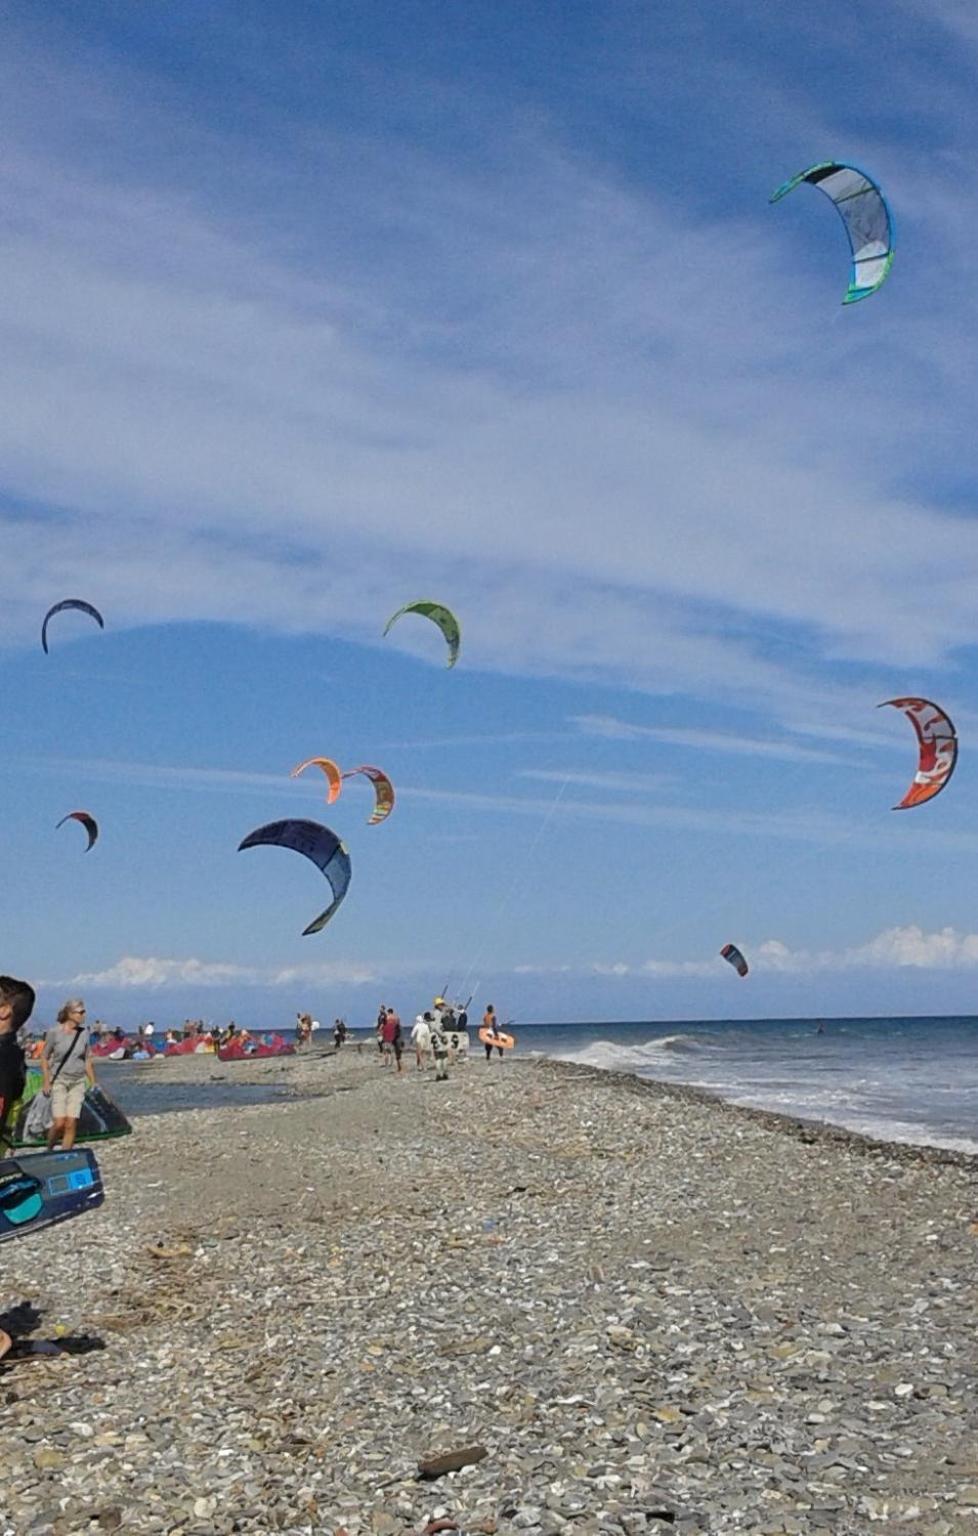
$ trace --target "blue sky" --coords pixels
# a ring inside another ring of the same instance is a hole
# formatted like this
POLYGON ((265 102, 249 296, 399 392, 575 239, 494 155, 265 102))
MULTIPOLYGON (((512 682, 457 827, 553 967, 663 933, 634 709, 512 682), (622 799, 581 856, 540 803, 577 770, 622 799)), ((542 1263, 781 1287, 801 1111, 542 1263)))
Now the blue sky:
POLYGON ((286 1023, 300 1006, 365 1022, 382 996, 411 1013, 446 981, 522 1020, 973 1011, 978 972, 976 773, 978 574, 975 472, 978 22, 954 2, 809 7, 376 3, 353 4, 93 4, 4 17, 0 60, 0 549, 2 557, 4 967, 41 982, 43 1013, 70 989, 114 1022, 205 1016, 286 1023), (807 187, 770 209, 768 194, 795 170, 833 156, 867 166, 883 183, 897 219, 897 262, 881 293, 844 311, 848 251, 832 208, 807 187), (355 875, 345 906, 321 936, 300 937, 325 895, 313 866, 277 850, 234 851, 254 825, 290 814, 325 820, 348 841, 355 875), (954 717, 963 746, 954 784, 929 807, 892 816, 916 763, 909 724, 878 701, 914 692, 939 699, 954 717), (369 789, 356 780, 327 811, 318 784, 288 779, 294 762, 314 753, 385 766, 399 791, 390 821, 368 829, 369 789), (426 595, 451 604, 463 621, 463 657, 448 673, 438 632, 407 618, 383 641, 383 621, 404 601, 426 595), (73 594, 98 604, 107 630, 62 614, 44 657, 38 631, 48 605, 73 594), (103 835, 90 855, 79 827, 53 824, 77 806, 97 815, 103 835), (733 938, 753 960, 743 983, 716 956, 733 938))

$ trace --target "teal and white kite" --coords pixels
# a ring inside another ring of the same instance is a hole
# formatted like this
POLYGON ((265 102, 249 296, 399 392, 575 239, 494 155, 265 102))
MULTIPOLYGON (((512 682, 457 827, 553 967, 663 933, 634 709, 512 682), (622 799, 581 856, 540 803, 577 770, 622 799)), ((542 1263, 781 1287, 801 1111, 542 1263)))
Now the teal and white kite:
POLYGON ((852 255, 852 264, 848 288, 843 303, 855 303, 875 292, 886 279, 893 262, 894 248, 892 221, 886 201, 878 184, 857 167, 837 162, 826 162, 815 165, 796 175, 776 190, 769 200, 776 203, 803 181, 815 186, 833 202, 846 228, 852 255))

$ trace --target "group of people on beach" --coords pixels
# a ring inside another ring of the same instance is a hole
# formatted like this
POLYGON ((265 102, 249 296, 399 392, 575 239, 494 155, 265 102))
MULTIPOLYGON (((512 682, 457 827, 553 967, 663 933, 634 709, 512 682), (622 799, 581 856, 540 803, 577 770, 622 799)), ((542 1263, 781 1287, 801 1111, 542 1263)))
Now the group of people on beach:
MULTIPOLYGON (((418 1014, 410 1033, 410 1042, 414 1049, 416 1070, 423 1071, 433 1062, 436 1080, 447 1080, 450 1061, 464 1059, 468 1049, 468 1014, 466 1005, 454 1004, 439 996, 433 1000, 432 1008, 418 1014)), ((403 1070, 402 1060, 404 1045, 401 1021, 394 1008, 382 1003, 379 1008, 375 1027, 379 1054, 383 1065, 395 1064, 398 1072, 403 1070)), ((493 1004, 488 1004, 483 1017, 481 1030, 487 1063, 491 1060, 494 1047, 502 1059, 504 1037, 501 1033, 493 1004)))

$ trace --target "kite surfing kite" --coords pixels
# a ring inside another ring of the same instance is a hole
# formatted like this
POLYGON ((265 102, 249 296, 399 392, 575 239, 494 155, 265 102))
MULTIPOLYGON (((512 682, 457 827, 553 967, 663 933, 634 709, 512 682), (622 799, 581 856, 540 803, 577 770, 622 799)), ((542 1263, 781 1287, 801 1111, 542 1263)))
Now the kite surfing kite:
POLYGON ((903 697, 885 701, 877 707, 891 706, 902 710, 913 725, 919 744, 919 764, 912 782, 904 797, 892 810, 912 808, 934 798, 946 785, 954 770, 957 758, 958 744, 954 726, 947 714, 937 705, 923 698, 903 697))
POLYGON ((48 655, 47 631, 48 623, 53 616, 64 610, 77 609, 87 614, 95 620, 100 628, 104 630, 104 621, 98 610, 91 604, 81 599, 70 598, 58 602, 49 609, 42 623, 41 639, 44 652, 48 655))
POLYGON ((340 794, 342 776, 338 766, 333 760, 323 757, 312 757, 297 765, 293 770, 290 776, 295 777, 301 775, 308 766, 316 766, 320 768, 327 779, 328 787, 326 803, 331 805, 340 794))
POLYGON ((386 636, 396 621, 404 614, 415 613, 428 618, 439 627, 449 647, 449 659, 446 665, 450 668, 454 666, 459 653, 461 633, 459 623, 454 614, 446 607, 433 601, 421 600, 404 605, 391 616, 382 633, 386 636))
POLYGON ((67 820, 72 819, 76 820, 85 828, 88 835, 88 843, 85 851, 90 851, 99 836, 99 829, 95 818, 88 812, 81 810, 68 813, 56 824, 56 829, 63 825, 67 820))
POLYGON ((351 862, 345 846, 334 832, 317 822, 299 819, 276 821, 257 828, 240 843, 238 851, 263 845, 284 847, 302 854, 313 862, 327 878, 333 891, 333 902, 303 930, 303 936, 318 932, 330 921, 346 895, 351 876, 351 862))
POLYGON ((816 187, 833 202, 845 226, 850 245, 852 262, 848 287, 843 304, 855 303, 875 292, 885 280, 892 265, 894 253, 892 221, 886 201, 878 184, 865 173, 853 166, 837 162, 823 162, 795 175, 772 194, 770 202, 774 204, 803 182, 816 187))
POLYGON ((393 785, 388 775, 378 768, 368 765, 363 765, 342 774, 344 779, 360 774, 370 779, 375 788, 375 806, 366 824, 374 825, 386 819, 394 807, 395 795, 393 785))
POLYGON ((731 942, 721 947, 720 954, 730 965, 734 967, 741 978, 746 977, 749 969, 747 961, 738 947, 731 942))

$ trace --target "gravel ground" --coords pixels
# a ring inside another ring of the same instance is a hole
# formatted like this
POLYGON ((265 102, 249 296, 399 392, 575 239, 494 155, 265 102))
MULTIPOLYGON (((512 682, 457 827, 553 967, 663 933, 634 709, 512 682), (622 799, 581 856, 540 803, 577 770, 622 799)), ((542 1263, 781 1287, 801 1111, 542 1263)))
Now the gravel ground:
POLYGON ((194 1536, 279 1532, 390 1536, 448 1518, 466 1531, 578 1536, 651 1536, 655 1533, 978 1533, 974 1164, 960 1155, 887 1146, 724 1105, 699 1093, 546 1061, 471 1062, 443 1084, 409 1066, 401 1076, 351 1049, 337 1055, 220 1066, 208 1057, 139 1068, 182 1081, 224 1072, 243 1082, 271 1075, 290 1096, 267 1105, 140 1117, 133 1135, 100 1150, 108 1199, 94 1215, 3 1247, 0 1307, 30 1300, 43 1316, 36 1334, 97 1332, 105 1351, 0 1369, 0 1529, 21 1536, 113 1531, 194 1536), (477 1444, 487 1453, 476 1463, 427 1483, 417 1479, 418 1459, 477 1444))

